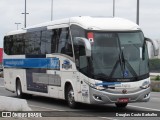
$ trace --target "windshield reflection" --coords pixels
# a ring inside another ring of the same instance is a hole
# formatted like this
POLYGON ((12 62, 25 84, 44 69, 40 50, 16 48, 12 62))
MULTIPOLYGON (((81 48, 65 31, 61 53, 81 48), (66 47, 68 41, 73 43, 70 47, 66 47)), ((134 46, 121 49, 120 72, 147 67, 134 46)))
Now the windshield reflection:
POLYGON ((94 75, 95 79, 101 79, 108 80, 114 78, 118 79, 122 78, 124 79, 133 78, 138 79, 138 77, 149 73, 148 64, 148 56, 147 52, 143 53, 142 52, 145 47, 143 47, 144 45, 144 38, 142 32, 138 31, 136 32, 130 32, 116 33, 98 32, 94 32, 94 43, 92 43, 92 57, 91 57, 93 69, 92 74, 94 75), (142 54, 144 54, 146 59, 142 59, 142 54))

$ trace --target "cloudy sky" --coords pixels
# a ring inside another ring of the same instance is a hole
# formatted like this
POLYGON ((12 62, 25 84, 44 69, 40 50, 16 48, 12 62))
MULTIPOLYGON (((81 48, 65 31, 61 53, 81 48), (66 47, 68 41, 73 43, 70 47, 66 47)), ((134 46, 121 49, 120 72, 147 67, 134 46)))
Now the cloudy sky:
MULTIPOLYGON (((113 0, 53 0, 53 19, 58 19, 75 16, 112 16, 112 4, 113 0)), ((23 28, 24 24, 24 15, 20 14, 24 12, 24 1, 26 0, 0 0, 0 47, 3 47, 3 37, 7 32, 18 29, 17 28, 14 22, 20 22, 19 28, 23 28)), ((140 26, 144 32, 145 36, 149 37, 153 39, 159 39, 160 41, 160 0, 140 0, 140 26)), ((27 15, 27 26, 29 26, 45 22, 50 21, 51 17, 51 0, 27 0, 27 11, 30 15, 27 15)), ((130 20, 134 22, 136 22, 136 1, 138 0, 115 0, 116 2, 115 16, 125 18, 130 20)))

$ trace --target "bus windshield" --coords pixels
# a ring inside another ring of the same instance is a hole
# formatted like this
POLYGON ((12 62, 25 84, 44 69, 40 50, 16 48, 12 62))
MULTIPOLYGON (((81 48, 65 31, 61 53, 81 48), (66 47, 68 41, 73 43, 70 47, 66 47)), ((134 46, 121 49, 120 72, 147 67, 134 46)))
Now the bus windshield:
POLYGON ((142 32, 140 31, 135 31, 131 32, 92 32, 93 36, 92 46, 92 50, 91 61, 93 70, 92 71, 92 76, 96 79, 104 80, 109 81, 132 81, 137 80, 144 79, 148 77, 149 70, 148 65, 148 55, 146 45, 144 41, 144 37, 142 32))

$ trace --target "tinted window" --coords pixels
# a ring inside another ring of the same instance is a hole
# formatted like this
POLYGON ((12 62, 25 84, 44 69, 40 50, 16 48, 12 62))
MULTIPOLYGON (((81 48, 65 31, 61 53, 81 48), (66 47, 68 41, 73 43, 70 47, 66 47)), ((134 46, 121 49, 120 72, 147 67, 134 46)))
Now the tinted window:
POLYGON ((73 55, 72 50, 72 46, 70 37, 69 32, 69 28, 63 28, 58 30, 60 31, 58 32, 59 34, 58 49, 58 53, 60 53, 68 55, 72 57, 73 55))
POLYGON ((32 32, 26 34, 25 45, 25 53, 28 54, 40 54, 40 34, 41 36, 40 32, 33 32, 31 33, 32 32))
POLYGON ((25 46, 24 48, 25 44, 24 39, 24 34, 18 34, 20 35, 16 35, 6 36, 4 39, 4 50, 6 54, 11 55, 17 55, 15 54, 19 55, 24 54, 25 49, 24 51, 25 46))
POLYGON ((5 53, 7 53, 9 55, 18 55, 22 54, 33 55, 44 54, 57 53, 55 52, 66 54, 70 56, 73 56, 72 47, 71 41, 69 33, 69 28, 59 28, 61 29, 47 30, 41 31, 29 32, 25 34, 23 34, 7 36, 4 39, 4 47, 5 53))
POLYGON ((83 28, 76 25, 71 25, 71 33, 73 41, 74 49, 75 56, 76 62, 77 67, 79 67, 79 55, 84 53, 83 52, 83 50, 82 52, 80 48, 79 50, 79 45, 76 43, 75 38, 78 37, 84 37, 85 39, 85 30, 83 28))
POLYGON ((4 39, 4 52, 9 55, 11 55, 12 47, 13 47, 13 43, 12 36, 6 36, 4 39))
POLYGON ((41 34, 41 54, 47 54, 51 53, 51 40, 53 32, 51 31, 42 31, 41 34))

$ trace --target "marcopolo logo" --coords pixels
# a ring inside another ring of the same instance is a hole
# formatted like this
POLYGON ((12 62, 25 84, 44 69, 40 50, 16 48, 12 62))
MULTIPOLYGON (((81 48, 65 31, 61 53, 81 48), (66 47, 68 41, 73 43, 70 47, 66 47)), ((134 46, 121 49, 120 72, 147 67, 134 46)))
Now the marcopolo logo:
POLYGON ((67 70, 73 67, 72 66, 72 65, 69 60, 68 61, 67 59, 63 61, 62 68, 63 68, 67 70))

